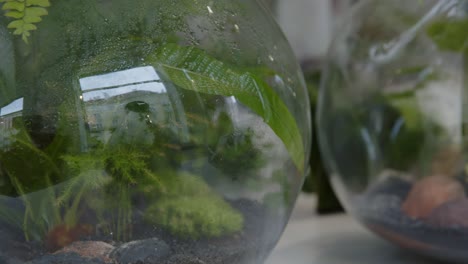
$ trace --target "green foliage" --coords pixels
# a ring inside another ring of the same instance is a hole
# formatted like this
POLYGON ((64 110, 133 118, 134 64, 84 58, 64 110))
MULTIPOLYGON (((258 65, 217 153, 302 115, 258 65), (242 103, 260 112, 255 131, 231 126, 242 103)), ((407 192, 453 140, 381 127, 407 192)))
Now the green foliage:
POLYGON ((160 174, 160 179, 162 188, 148 188, 146 193, 153 197, 154 202, 149 206, 145 212, 144 218, 148 223, 157 225, 162 227, 174 234, 182 237, 195 239, 203 237, 215 237, 232 234, 241 230, 243 226, 243 216, 237 212, 207 185, 201 177, 185 172, 175 172, 167 171, 160 174))
POLYGON ((4 2, 2 9, 6 11, 5 16, 15 20, 8 24, 8 28, 14 29, 13 34, 22 36, 22 38, 27 44, 28 38, 31 34, 31 30, 32 31, 37 29, 36 23, 38 23, 43 20, 41 17, 48 14, 46 7, 50 6, 49 0, 0 0, 0 3, 4 2))
POLYGON ((382 159, 385 160, 385 165, 393 169, 402 170, 408 170, 419 158, 425 142, 426 134, 424 120, 417 103, 413 97, 405 97, 407 98, 389 99, 379 99, 371 101, 360 110, 359 118, 370 136, 376 145, 374 146, 380 153, 382 159))
POLYGON ((330 137, 330 153, 335 159, 336 168, 346 181, 346 185, 351 187, 353 191, 362 191, 368 186, 368 182, 383 168, 387 168, 405 171, 409 170, 415 165, 424 160, 423 154, 425 145, 428 139, 428 126, 413 97, 394 99, 377 96, 370 97, 360 105, 351 109, 342 109, 330 115, 325 131, 330 137))
POLYGON ((390 135, 387 136, 391 138, 387 152, 388 158, 388 165, 392 168, 402 170, 406 170, 418 160, 422 151, 427 137, 425 129, 426 129, 423 117, 417 104, 412 97, 404 99, 390 101, 399 113, 399 116, 395 119, 391 130, 389 130, 390 135), (398 131, 397 129, 398 125, 402 125, 398 131))
POLYGON ((107 153, 105 163, 106 170, 112 177, 112 178, 118 182, 128 184, 134 184, 141 183, 140 181, 144 180, 145 183, 151 182, 156 184, 158 180, 154 174, 149 170, 147 165, 145 161, 148 156, 144 154, 134 150, 130 147, 124 148, 120 146, 117 148, 111 148, 107 153))
MULTIPOLYGON (((25 236, 26 240, 34 240, 39 241, 44 238, 45 234, 54 227, 62 222, 59 210, 59 208, 55 206, 55 189, 51 187, 32 193, 25 193, 24 186, 13 178, 12 181, 16 190, 22 195, 19 197, 23 202, 25 207, 22 222, 22 229, 25 236)), ((15 212, 18 214, 22 214, 23 210, 15 212)), ((46 179, 47 175, 45 175, 46 179)))
POLYGON ((193 197, 206 195, 208 194, 213 195, 213 191, 211 189, 204 181, 201 177, 191 174, 187 172, 176 172, 166 171, 160 173, 160 179, 162 188, 158 188, 158 190, 154 190, 154 193, 158 194, 158 196, 170 197, 172 198, 180 196, 184 196, 193 197))
POLYGON ((447 19, 434 22, 428 27, 427 32, 428 36, 434 41, 441 50, 444 50, 458 52, 462 51, 467 48, 468 40, 468 19, 459 20, 453 19, 447 19))
POLYGON ((94 153, 93 155, 71 156, 64 156, 63 158, 71 175, 76 175, 63 184, 54 202, 58 207, 67 208, 65 211, 64 221, 67 226, 71 227, 75 226, 79 217, 78 212, 80 203, 93 191, 98 191, 105 186, 110 183, 110 178, 104 170, 104 163, 103 156, 98 153, 94 153))
POLYGON ((304 148, 301 135, 296 122, 290 111, 275 91, 268 86, 265 81, 247 71, 239 70, 211 57, 203 51, 193 47, 184 47, 173 44, 169 44, 164 46, 148 57, 146 61, 157 69, 166 78, 181 88, 208 94, 227 96, 234 96, 241 102, 262 118, 283 142, 298 170, 303 172, 304 166, 304 148))
POLYGON ((232 234, 241 230, 243 226, 243 219, 242 215, 234 210, 224 201, 220 197, 207 195, 193 197, 187 196, 183 196, 175 198, 165 198, 158 201, 149 207, 145 213, 145 219, 148 223, 157 225, 166 229, 172 233, 181 237, 194 239, 210 237, 218 237, 232 234))
POLYGON ((258 149, 253 143, 254 137, 254 132, 250 129, 249 129, 243 133, 236 134, 235 132, 225 135, 214 147, 210 159, 213 165, 218 168, 226 174, 231 176, 235 180, 245 180, 250 177, 249 172, 261 167, 266 162, 258 149))
POLYGON ((6 148, 4 152, 0 154, 0 160, 3 168, 12 183, 15 181, 22 186, 22 191, 17 190, 16 196, 40 190, 49 187, 53 179, 59 177, 60 172, 55 161, 51 159, 47 152, 47 149, 39 149, 29 136, 24 127, 16 127, 19 129, 19 133, 10 137, 13 142, 9 148, 6 148), (36 172, 33 174, 30 172, 36 172))
POLYGON ((84 202, 98 217, 102 225, 106 225, 106 229, 113 230, 116 239, 125 240, 129 238, 131 234, 128 228, 131 222, 132 195, 148 187, 152 190, 161 188, 160 182, 156 174, 150 171, 147 164, 148 156, 136 150, 129 146, 125 147, 119 146, 120 147, 108 148, 94 151, 88 154, 65 156, 63 158, 66 162, 69 173, 74 176, 66 184, 59 196, 56 198, 56 202, 65 208, 65 223, 70 226, 76 225, 75 221, 80 218, 78 214, 79 205, 84 202), (94 193, 102 193, 99 197, 100 201, 96 201, 94 193), (110 222, 106 220, 110 218, 110 222))

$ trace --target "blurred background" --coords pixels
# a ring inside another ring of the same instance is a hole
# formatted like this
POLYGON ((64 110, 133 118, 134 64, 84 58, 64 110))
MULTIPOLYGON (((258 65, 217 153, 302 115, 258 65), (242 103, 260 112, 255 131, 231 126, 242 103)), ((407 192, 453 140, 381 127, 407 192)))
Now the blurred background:
MULTIPOLYGON (((332 40, 332 34, 334 27, 339 26, 340 19, 355 1, 351 0, 262 0, 271 11, 288 39, 303 70, 309 91, 311 103, 312 114, 315 114, 316 103, 321 71, 327 52, 329 46, 332 40)), ((317 134, 314 129, 310 167, 310 173, 306 180, 303 190, 308 193, 315 193, 317 200, 316 205, 310 205, 318 214, 325 214, 339 212, 343 210, 331 187, 321 160, 321 156, 318 149, 317 134)))
MULTIPOLYGON (((365 228, 349 215, 342 213, 343 209, 330 185, 327 174, 323 165, 317 142, 317 135, 314 128, 312 152, 310 163, 310 173, 304 185, 303 190, 306 194, 300 196, 288 226, 275 250, 266 263, 271 264, 281 264, 285 263, 296 264, 312 263, 329 264, 355 263, 363 264, 372 263, 395 264, 431 264, 440 263, 416 254, 412 254, 378 237, 365 228)), ((318 91, 321 79, 321 71, 326 59, 328 48, 333 40, 333 31, 339 27, 344 15, 359 0, 261 0, 272 12, 289 41, 302 68, 309 91, 311 103, 312 116, 314 117, 318 91)), ((376 31, 383 30, 377 26, 376 31)))

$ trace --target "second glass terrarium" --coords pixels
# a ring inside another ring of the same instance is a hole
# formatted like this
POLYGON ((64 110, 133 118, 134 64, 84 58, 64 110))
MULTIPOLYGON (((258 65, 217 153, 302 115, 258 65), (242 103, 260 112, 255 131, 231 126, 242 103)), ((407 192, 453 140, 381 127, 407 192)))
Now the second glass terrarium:
POLYGON ((319 104, 318 125, 321 146, 334 186, 347 209, 373 231, 403 246, 435 257, 466 262, 468 258, 468 201, 467 142, 468 98, 467 94, 468 30, 468 2, 446 0, 406 1, 360 0, 337 31, 330 52, 330 61, 325 72, 319 104))
POLYGON ((0 15, 0 235, 0 263, 149 263, 168 264, 261 263, 277 241, 285 225, 303 180, 309 153, 310 122, 308 97, 300 71, 287 42, 269 14, 256 1, 82 0, 0 0, 3 11, 0 15))

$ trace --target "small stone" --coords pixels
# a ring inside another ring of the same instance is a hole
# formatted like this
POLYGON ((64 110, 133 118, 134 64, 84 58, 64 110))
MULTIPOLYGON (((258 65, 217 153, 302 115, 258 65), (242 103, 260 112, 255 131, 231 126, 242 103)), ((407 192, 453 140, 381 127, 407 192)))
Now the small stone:
POLYGON ((111 252, 115 247, 107 243, 100 241, 78 241, 80 242, 75 242, 64 248, 54 253, 55 255, 65 253, 76 253, 80 256, 86 258, 93 258, 100 259, 107 263, 111 263, 109 256, 111 252))
POLYGON ((164 263, 169 264, 206 264, 205 262, 201 260, 194 256, 190 255, 176 254, 178 255, 171 256, 169 260, 166 262, 164 263))
POLYGON ((406 213, 410 218, 417 219, 423 219, 428 217, 432 212, 436 208, 447 202, 463 198, 466 196, 462 185, 454 179, 449 177, 436 175, 425 178, 420 181, 415 183, 402 206, 402 211, 406 213))
POLYGON ((86 258, 81 256, 76 253, 72 252, 72 253, 50 254, 44 256, 39 259, 28 262, 25 264, 86 264, 109 264, 100 259, 94 258, 86 258))
POLYGON ((451 227, 460 228, 458 227, 468 228, 468 199, 464 198, 460 199, 454 201, 448 202, 440 206, 434 210, 427 220, 427 223, 439 227, 451 227))
POLYGON ((152 239, 140 240, 134 241, 126 243, 116 248, 111 252, 110 257, 114 259, 119 263, 132 264, 143 263, 152 264, 156 264, 167 258, 170 254, 171 251, 168 245, 163 241, 157 238, 150 238, 152 239))
POLYGON ((25 262, 23 261, 22 261, 13 257, 8 256, 3 254, 4 253, 0 253, 0 264, 21 264, 25 262))

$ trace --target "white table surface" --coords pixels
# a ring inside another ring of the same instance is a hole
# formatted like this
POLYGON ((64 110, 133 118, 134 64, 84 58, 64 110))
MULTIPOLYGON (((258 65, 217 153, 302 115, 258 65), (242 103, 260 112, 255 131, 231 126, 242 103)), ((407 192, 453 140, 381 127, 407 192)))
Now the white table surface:
POLYGON ((290 221, 282 237, 275 249, 265 264, 433 264, 437 263, 420 257, 401 249, 369 232, 349 216, 345 214, 336 214, 324 216, 319 216, 314 212, 315 200, 315 196, 301 195, 297 203, 290 221))

